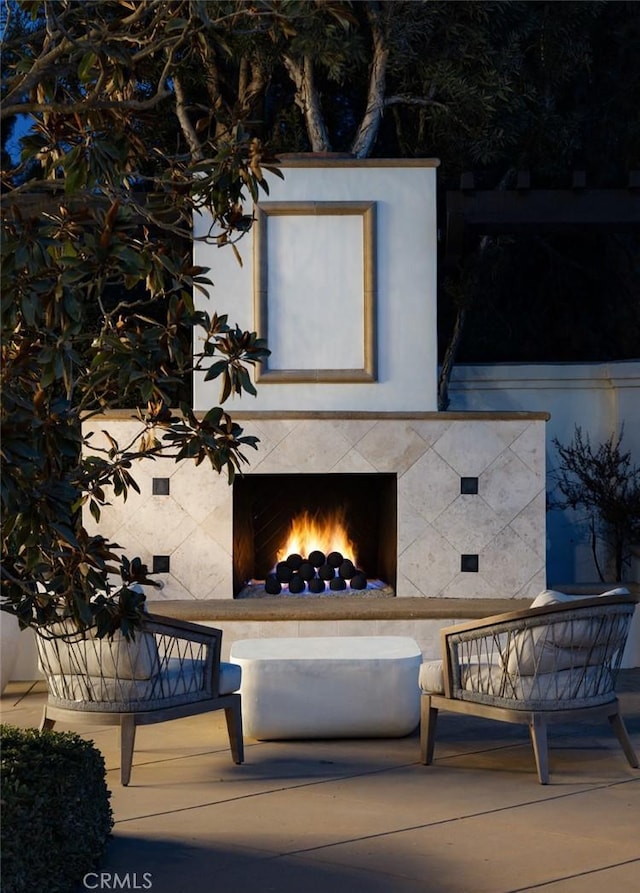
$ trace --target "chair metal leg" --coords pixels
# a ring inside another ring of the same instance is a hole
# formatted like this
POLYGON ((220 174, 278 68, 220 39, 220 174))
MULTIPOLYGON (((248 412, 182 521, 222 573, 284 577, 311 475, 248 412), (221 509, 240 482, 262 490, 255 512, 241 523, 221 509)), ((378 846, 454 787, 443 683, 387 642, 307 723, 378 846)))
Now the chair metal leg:
POLYGON ((49 730, 53 729, 55 725, 55 720, 48 717, 47 714, 47 710, 46 705, 43 710, 41 721, 39 728, 40 731, 49 730))
POLYGON ((634 750, 623 719, 620 713, 616 712, 608 717, 614 731, 620 743, 630 765, 634 768, 639 768, 638 758, 634 750))
POLYGON ((549 780, 547 729, 546 720, 538 715, 534 714, 529 721, 529 730, 534 752, 538 776, 540 784, 547 784, 549 780))
POLYGON ((241 701, 240 695, 234 697, 233 704, 229 707, 225 708, 225 715, 231 750, 234 763, 240 764, 244 762, 243 730, 242 724, 241 701))
POLYGON ((121 785, 128 786, 131 774, 136 730, 135 716, 122 714, 120 718, 121 767, 121 785))
POLYGON ((432 706, 431 696, 422 694, 421 699, 420 743, 420 758, 423 765, 430 765, 433 760, 438 713, 438 709, 432 706))

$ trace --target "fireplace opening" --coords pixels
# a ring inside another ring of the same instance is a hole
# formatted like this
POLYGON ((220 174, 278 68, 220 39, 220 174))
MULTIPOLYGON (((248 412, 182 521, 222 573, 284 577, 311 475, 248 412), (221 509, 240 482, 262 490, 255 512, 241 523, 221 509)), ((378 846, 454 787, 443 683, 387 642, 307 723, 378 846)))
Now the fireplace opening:
POLYGON ((236 478, 233 485, 233 597, 257 597, 261 595, 320 595, 395 594, 397 547, 397 476, 393 474, 253 474, 236 478))

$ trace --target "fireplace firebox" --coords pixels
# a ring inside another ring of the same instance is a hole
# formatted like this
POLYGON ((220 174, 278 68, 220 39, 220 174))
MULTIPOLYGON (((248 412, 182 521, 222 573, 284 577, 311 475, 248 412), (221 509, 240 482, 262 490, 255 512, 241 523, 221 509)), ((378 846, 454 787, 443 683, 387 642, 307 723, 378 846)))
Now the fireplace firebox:
MULTIPOLYGON (((396 583, 397 539, 397 475, 384 473, 362 474, 251 474, 235 480, 233 486, 233 585, 234 597, 260 590, 260 585, 273 578, 277 565, 298 554, 307 565, 312 554, 340 556, 364 576, 368 586, 384 586, 394 594, 396 583), (319 530, 342 525, 348 545, 339 553, 332 540, 308 539, 298 539, 294 531, 297 525, 309 524, 319 530)), ((348 579, 343 592, 353 594, 349 574, 344 572, 348 579)), ((315 567, 315 581, 323 578, 322 567, 315 567)), ((331 588, 332 594, 340 594, 340 588, 331 588)), ((317 595, 325 587, 319 582, 317 595)), ((327 595, 331 589, 326 579, 327 595)), ((336 565, 336 578, 341 575, 336 565)), ((288 584, 283 584, 284 591, 288 591, 288 584)), ((356 583, 356 589, 365 587, 356 583)))

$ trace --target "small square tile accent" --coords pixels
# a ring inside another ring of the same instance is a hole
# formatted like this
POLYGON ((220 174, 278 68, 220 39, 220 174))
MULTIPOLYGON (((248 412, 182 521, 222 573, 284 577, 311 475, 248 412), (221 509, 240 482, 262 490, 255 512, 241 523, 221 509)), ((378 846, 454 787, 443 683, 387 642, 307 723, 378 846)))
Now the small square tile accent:
POLYGON ((170 569, 170 556, 165 556, 153 555, 153 573, 168 573, 170 569))
POLYGON ((466 495, 474 495, 478 494, 478 477, 461 477, 460 482, 460 493, 466 495))
POLYGON ((461 572, 472 572, 477 573, 479 569, 479 558, 477 554, 463 554, 461 557, 461 572))
POLYGON ((170 491, 170 478, 152 478, 152 495, 169 495, 170 491))

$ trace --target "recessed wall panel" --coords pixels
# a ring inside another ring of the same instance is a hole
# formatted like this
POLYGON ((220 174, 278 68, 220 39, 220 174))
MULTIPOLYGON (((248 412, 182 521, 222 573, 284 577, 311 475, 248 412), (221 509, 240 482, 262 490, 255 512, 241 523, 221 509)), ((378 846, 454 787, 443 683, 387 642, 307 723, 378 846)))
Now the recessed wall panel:
POLYGON ((353 215, 273 215, 268 218, 267 285, 267 311, 271 356, 268 367, 273 370, 304 369, 364 368, 364 341, 363 244, 362 217, 353 215))
POLYGON ((377 367, 376 308, 375 204, 371 202, 277 202, 260 204, 255 211, 254 307, 256 332, 268 343, 271 355, 257 371, 257 380, 268 383, 375 381, 377 367))

